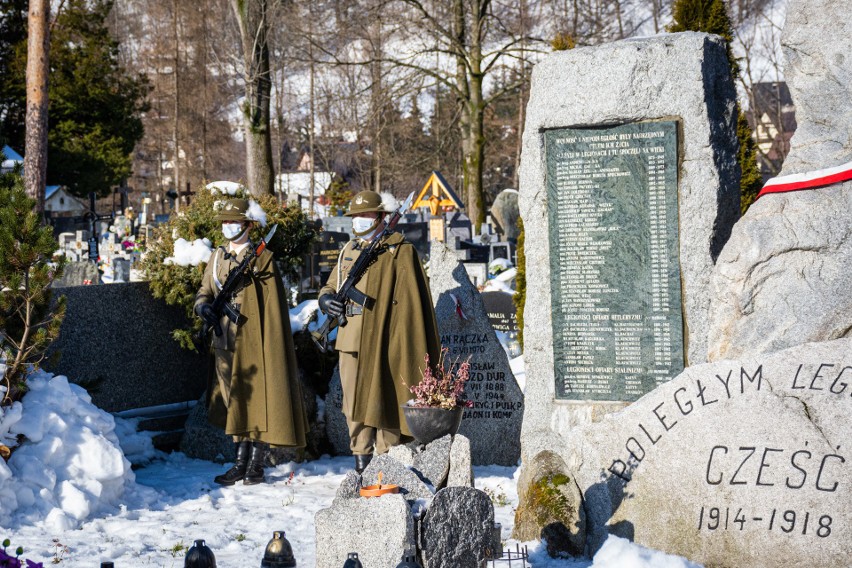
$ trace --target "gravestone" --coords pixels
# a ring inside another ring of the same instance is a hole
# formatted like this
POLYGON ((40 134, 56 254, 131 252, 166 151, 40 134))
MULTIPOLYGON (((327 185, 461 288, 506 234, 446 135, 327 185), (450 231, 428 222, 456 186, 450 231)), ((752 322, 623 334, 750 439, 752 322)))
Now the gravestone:
POLYGON ((64 266, 62 276, 51 283, 52 288, 63 288, 95 284, 100 284, 100 278, 97 265, 90 261, 74 261, 68 263, 64 266))
POLYGON ((488 291, 481 294, 484 306, 489 320, 494 330, 506 333, 517 333, 519 330, 517 323, 517 313, 512 294, 500 291, 488 291))
POLYGON ((326 231, 338 233, 346 233, 350 239, 355 237, 352 231, 352 218, 344 216, 337 216, 335 217, 327 217, 323 219, 323 230, 326 231))
POLYGON ((357 552, 363 565, 369 567, 395 567, 404 553, 414 548, 414 523, 408 505, 402 495, 390 494, 375 498, 341 499, 332 507, 318 511, 315 516, 316 538, 316 568, 341 568, 350 552, 357 552))
POLYGON ((113 282, 121 282, 125 283, 130 282, 130 260, 123 258, 113 258, 113 282))
POLYGON ((429 228, 428 223, 422 222, 407 222, 396 225, 396 231, 404 235, 407 240, 413 244, 421 259, 428 259, 429 251, 429 228))
POLYGON ((483 491, 470 487, 450 487, 437 492, 420 523, 419 540, 424 568, 480 568, 488 560, 500 554, 493 547, 494 510, 489 496, 483 491))
POLYGON ((561 430, 558 436, 525 439, 524 455, 559 454, 583 494, 589 552, 594 553, 611 534, 709 566, 788 567, 825 568, 848 565, 852 520, 850 454, 847 442, 852 436, 852 338, 805 345, 772 354, 693 366, 620 412, 608 415, 598 422, 561 430))
POLYGON ((68 376, 71 381, 78 382, 89 388, 93 403, 109 413, 144 407, 198 400, 205 387, 207 373, 206 360, 196 353, 181 348, 171 335, 174 329, 186 326, 186 316, 183 308, 167 305, 163 300, 153 298, 146 282, 103 286, 74 286, 55 291, 66 296, 66 315, 62 322, 59 337, 52 344, 44 365, 47 371, 68 376))
POLYGON ((506 259, 514 264, 515 260, 515 250, 513 245, 508 242, 495 242, 489 244, 490 250, 489 261, 492 261, 496 259, 506 259))
POLYGON ((70 259, 77 260, 76 254, 71 253, 75 253, 74 248, 75 233, 69 232, 63 232, 58 235, 57 241, 60 251, 62 251, 64 255, 70 259))
POLYGON ((342 411, 343 393, 339 370, 339 366, 335 366, 329 385, 329 389, 325 399, 325 417, 326 437, 337 455, 351 455, 348 427, 345 416, 342 411))
POLYGON ((446 242, 452 243, 456 237, 463 241, 472 239, 472 224, 469 218, 464 213, 457 211, 445 213, 445 236, 446 242))
POLYGON ((501 235, 504 240, 511 242, 516 242, 519 234, 518 223, 519 216, 518 201, 518 191, 513 189, 505 189, 497 195, 491 208, 491 216, 499 227, 497 232, 501 235))
POLYGON ((336 266, 340 252, 350 239, 349 235, 344 232, 336 232, 325 230, 321 233, 320 241, 317 245, 318 263, 319 272, 329 273, 336 266))
MULTIPOLYGON (((756 201, 734 228, 733 237, 720 256, 713 273, 714 307, 710 332, 709 359, 714 360, 770 352, 809 341, 823 341, 849 336, 852 325, 852 275, 848 269, 852 262, 852 218, 848 213, 852 205, 852 180, 817 189, 767 194, 756 201)), ((845 169, 852 169, 852 107, 849 102, 852 91, 852 59, 849 52, 849 22, 852 17, 852 3, 826 0, 795 0, 790 3, 781 40, 786 62, 784 72, 795 107, 798 126, 778 178, 846 165, 845 169)))
POLYGON ((488 269, 487 264, 480 262, 463 262, 463 266, 467 274, 473 285, 477 288, 486 284, 488 269))
POLYGON ((524 430, 531 436, 550 436, 576 424, 596 420, 670 380, 683 366, 703 361, 706 355, 710 271, 739 211, 735 97, 723 41, 713 36, 689 32, 618 42, 552 54, 534 67, 520 172, 520 209, 525 222, 525 250, 528 269, 524 337, 529 348, 525 354, 527 380, 524 430))
POLYGON ((463 361, 469 357, 471 362, 470 377, 465 389, 465 397, 473 402, 473 407, 465 409, 459 433, 470 440, 473 463, 479 465, 491 464, 516 465, 519 454, 519 439, 522 415, 524 411, 524 397, 510 368, 507 357, 490 324, 480 294, 470 281, 463 265, 445 245, 433 241, 430 259, 430 288, 435 308, 442 345, 448 348, 447 362, 463 361))

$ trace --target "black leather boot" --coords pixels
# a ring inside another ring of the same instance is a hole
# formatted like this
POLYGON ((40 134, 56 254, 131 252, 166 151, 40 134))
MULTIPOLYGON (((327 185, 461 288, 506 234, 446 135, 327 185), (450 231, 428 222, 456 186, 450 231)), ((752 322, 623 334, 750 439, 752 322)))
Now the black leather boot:
POLYGON ((355 471, 360 475, 367 467, 373 458, 373 454, 354 454, 355 460, 355 471))
POLYGON ((262 442, 252 441, 251 453, 248 465, 243 480, 243 485, 250 485, 259 484, 265 482, 264 469, 264 461, 267 451, 268 445, 262 442))
POLYGON ((225 473, 215 477, 214 481, 218 484, 225 486, 231 486, 244 478, 249 459, 250 449, 250 441, 241 441, 236 443, 236 457, 234 465, 225 473))

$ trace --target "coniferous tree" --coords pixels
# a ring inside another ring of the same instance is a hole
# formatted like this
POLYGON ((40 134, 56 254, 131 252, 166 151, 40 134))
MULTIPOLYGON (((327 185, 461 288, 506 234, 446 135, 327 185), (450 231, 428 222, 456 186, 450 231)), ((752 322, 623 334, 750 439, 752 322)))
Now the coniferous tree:
MULTIPOLYGON (((68 0, 51 28, 49 91, 50 107, 48 127, 48 159, 47 176, 50 183, 61 183, 80 196, 93 191, 103 196, 130 175, 131 152, 143 133, 140 115, 146 108, 147 82, 140 76, 134 75, 121 65, 118 58, 118 44, 111 36, 106 24, 113 4, 110 0, 68 0)), ((7 84, 0 92, 0 108, 21 109, 25 101, 26 39, 17 43, 9 68, 7 84)), ((22 117, 17 111, 4 114, 0 113, 0 126, 10 145, 23 149, 24 131, 22 117)))
POLYGON ((516 248, 516 257, 517 265, 515 281, 515 293, 513 297, 513 302, 515 306, 518 329, 518 341, 522 349, 524 344, 523 331, 523 314, 525 305, 526 287, 526 267, 524 246, 525 236, 523 220, 520 216, 518 222, 519 233, 516 248))
POLYGON ((35 210, 35 200, 27 197, 20 171, 0 175, 0 291, 0 354, 0 359, 5 359, 6 371, 0 378, 0 386, 4 387, 0 396, 0 405, 5 405, 20 399, 26 389, 26 375, 29 368, 37 368, 52 341, 58 336, 65 309, 65 296, 52 305, 50 283, 61 274, 62 265, 51 263, 51 257, 57 246, 50 227, 42 224, 41 216, 35 210))
MULTIPOLYGON (((696 31, 720 35, 726 41, 726 50, 733 79, 736 80, 740 71, 739 66, 732 52, 733 28, 724 0, 676 0, 672 8, 674 22, 668 28, 669 32, 696 31)), ((762 185, 762 178, 756 161, 756 146, 747 119, 737 103, 737 137, 739 141, 738 162, 741 168, 741 212, 745 212, 756 197, 762 185)))

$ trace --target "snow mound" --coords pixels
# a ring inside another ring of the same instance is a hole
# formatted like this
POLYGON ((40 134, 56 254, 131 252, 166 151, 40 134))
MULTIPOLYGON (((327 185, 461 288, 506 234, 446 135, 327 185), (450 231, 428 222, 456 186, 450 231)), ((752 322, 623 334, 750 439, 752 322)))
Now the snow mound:
POLYGON ((196 266, 203 262, 207 262, 212 252, 212 243, 207 239, 197 239, 191 243, 185 239, 179 238, 174 243, 174 249, 173 256, 164 259, 164 264, 176 264, 180 266, 196 266))
POLYGON ((206 189, 210 191, 214 195, 221 194, 223 195, 234 196, 241 192, 244 192, 244 187, 240 184, 236 182, 226 181, 216 181, 207 184, 206 189))
MULTIPOLYGON (((314 314, 322 315, 318 310, 318 300, 305 300, 297 306, 289 310, 290 316, 290 321, 291 329, 294 334, 303 330, 309 326, 314 318, 314 314)), ((316 330, 315 325, 311 330, 316 330)))
POLYGON ((610 535, 596 555, 591 568, 701 568, 701 565, 693 563, 682 557, 671 555, 658 551, 646 548, 614 535, 610 535))
POLYGON ((47 527, 57 532, 76 528, 95 513, 119 505, 127 486, 136 480, 130 463, 125 457, 116 434, 114 417, 95 407, 84 389, 68 382, 67 378, 38 371, 29 377, 27 382, 29 390, 21 402, 3 410, 0 420, 0 431, 6 438, 24 435, 24 440, 16 449, 7 463, 0 462, 0 525, 10 527, 44 520, 47 527))

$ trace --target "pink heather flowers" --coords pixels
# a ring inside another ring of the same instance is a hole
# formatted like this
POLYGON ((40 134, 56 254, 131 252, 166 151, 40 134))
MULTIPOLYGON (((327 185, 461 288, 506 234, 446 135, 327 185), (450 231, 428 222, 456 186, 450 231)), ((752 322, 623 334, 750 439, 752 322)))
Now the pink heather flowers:
POLYGON ((461 406, 469 408, 473 406, 472 401, 464 400, 464 391, 465 383, 470 379, 470 357, 460 363, 458 358, 447 367, 446 358, 449 348, 443 347, 434 370, 430 363, 429 354, 425 355, 425 368, 420 384, 409 388, 416 398, 408 404, 417 407, 430 407, 452 409, 461 406))

